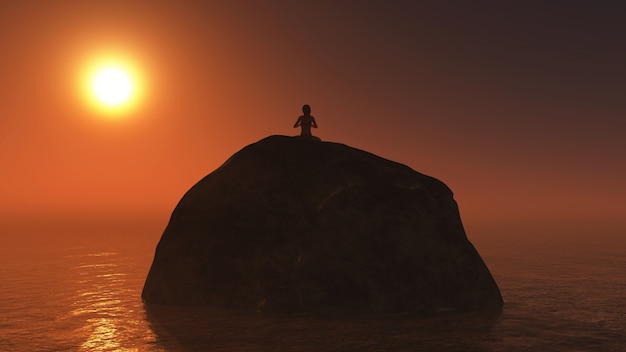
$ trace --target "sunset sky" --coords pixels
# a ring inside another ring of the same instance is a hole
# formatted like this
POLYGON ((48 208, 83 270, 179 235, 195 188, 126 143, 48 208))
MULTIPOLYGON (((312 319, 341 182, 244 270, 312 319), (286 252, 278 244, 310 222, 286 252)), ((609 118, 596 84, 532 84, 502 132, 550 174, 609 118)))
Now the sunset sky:
POLYGON ((300 132, 292 127, 304 104, 310 104, 320 128, 313 132, 325 141, 340 142, 404 164, 443 181, 454 191, 464 222, 472 224, 506 221, 555 221, 567 226, 605 226, 626 231, 626 3, 622 1, 229 1, 55 1, 5 0, 0 1, 0 212, 2 218, 110 214, 167 218, 185 191, 243 147, 272 134, 295 135, 300 132), (126 113, 110 114, 93 106, 82 83, 90 65, 112 56, 131 66, 142 96, 126 113))

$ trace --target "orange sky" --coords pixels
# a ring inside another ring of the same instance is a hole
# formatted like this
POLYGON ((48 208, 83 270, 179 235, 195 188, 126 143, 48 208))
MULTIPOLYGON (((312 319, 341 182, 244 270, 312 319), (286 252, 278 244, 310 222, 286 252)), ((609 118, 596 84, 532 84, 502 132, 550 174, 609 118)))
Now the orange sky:
POLYGON ((626 231, 626 137, 626 67, 624 8, 621 2, 583 5, 563 1, 561 6, 532 2, 512 6, 497 1, 453 2, 418 5, 411 2, 381 2, 367 5, 357 1, 105 1, 11 1, 0 1, 0 78, 0 211, 4 219, 24 215, 138 214, 166 218, 188 188, 244 146, 272 134, 296 135, 292 126, 304 103, 310 104, 320 127, 315 133, 324 140, 344 143, 408 165, 416 170, 441 179, 454 190, 465 223, 558 219, 564 223, 609 224, 626 231), (124 120, 107 120, 87 105, 76 83, 78 73, 96 57, 107 54, 123 55, 133 61, 143 72, 146 89, 144 103, 124 120))

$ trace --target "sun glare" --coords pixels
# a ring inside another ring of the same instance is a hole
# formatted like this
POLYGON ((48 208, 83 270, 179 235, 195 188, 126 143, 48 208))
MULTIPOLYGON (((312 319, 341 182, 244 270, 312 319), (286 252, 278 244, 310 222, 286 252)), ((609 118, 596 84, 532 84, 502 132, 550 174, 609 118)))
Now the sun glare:
POLYGON ((100 58, 92 60, 84 69, 81 80, 82 93, 91 108, 100 115, 118 118, 131 115, 129 113, 137 108, 143 97, 143 81, 136 64, 132 64, 130 60, 123 59, 118 56, 113 57, 109 56, 104 56, 100 58))

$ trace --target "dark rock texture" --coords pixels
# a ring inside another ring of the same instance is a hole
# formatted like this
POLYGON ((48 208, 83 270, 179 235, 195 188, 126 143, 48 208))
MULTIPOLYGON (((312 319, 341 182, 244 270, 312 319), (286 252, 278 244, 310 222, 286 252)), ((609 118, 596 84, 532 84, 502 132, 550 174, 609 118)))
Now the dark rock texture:
POLYGON ((478 253, 466 237, 452 193, 446 185, 434 178, 418 173, 406 166, 342 144, 282 136, 271 136, 238 151, 226 163, 193 186, 178 204, 160 241, 141 297, 150 304, 207 306, 254 311, 325 314, 355 314, 430 313, 445 310, 496 310, 502 307, 502 299, 498 287, 478 253))

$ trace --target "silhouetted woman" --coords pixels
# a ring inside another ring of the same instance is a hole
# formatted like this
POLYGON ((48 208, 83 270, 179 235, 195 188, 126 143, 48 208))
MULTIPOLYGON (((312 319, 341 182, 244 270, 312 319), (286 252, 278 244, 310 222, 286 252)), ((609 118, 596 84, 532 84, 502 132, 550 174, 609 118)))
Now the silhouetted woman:
POLYGON ((294 128, 301 126, 301 137, 312 137, 311 131, 311 127, 316 128, 318 127, 315 120, 314 116, 310 115, 311 109, 309 105, 304 105, 302 108, 304 115, 298 117, 297 121, 294 125, 294 128))

